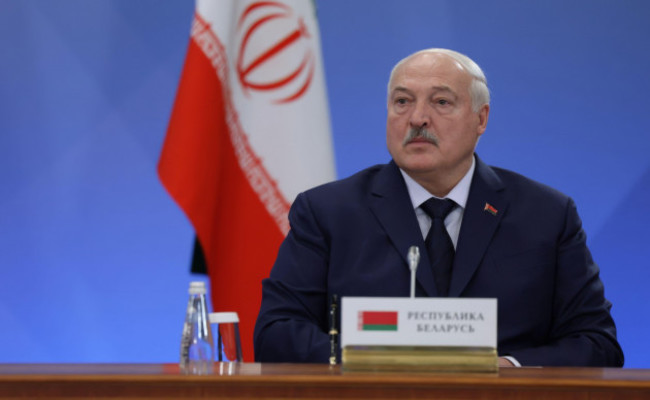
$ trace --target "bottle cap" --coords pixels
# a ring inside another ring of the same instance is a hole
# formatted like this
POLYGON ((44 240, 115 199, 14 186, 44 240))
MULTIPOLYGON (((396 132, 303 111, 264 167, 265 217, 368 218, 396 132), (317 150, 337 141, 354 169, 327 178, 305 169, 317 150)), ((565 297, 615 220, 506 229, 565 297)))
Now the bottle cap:
POLYGON ((199 281, 192 281, 194 282, 190 282, 189 293, 190 294, 206 294, 206 287, 205 282, 199 281))
POLYGON ((214 312, 209 314, 209 320, 211 324, 220 323, 238 323, 239 321, 237 312, 214 312))

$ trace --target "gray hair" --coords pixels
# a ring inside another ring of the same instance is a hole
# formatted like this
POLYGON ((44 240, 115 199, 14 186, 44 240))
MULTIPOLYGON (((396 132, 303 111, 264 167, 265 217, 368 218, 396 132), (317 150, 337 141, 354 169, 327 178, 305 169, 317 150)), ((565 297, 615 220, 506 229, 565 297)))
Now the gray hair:
POLYGON ((444 54, 450 57, 459 63, 470 75, 473 78, 469 90, 472 101, 472 108, 474 112, 478 112, 481 106, 490 104, 490 94, 487 84, 487 80, 484 73, 477 63, 467 56, 458 52, 452 50, 440 48, 430 48, 421 50, 406 57, 398 62, 393 68, 390 74, 388 85, 388 95, 390 98, 390 87, 396 72, 402 65, 414 57, 423 54, 444 54))

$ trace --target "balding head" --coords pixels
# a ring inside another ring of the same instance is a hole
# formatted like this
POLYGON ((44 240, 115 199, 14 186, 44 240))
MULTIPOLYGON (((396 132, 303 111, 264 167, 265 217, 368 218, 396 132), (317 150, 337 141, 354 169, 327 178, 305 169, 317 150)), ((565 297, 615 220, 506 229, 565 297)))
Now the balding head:
POLYGON ((481 106, 490 104, 490 95, 485 75, 480 67, 471 59, 465 55, 452 50, 439 48, 431 48, 422 50, 412 54, 399 61, 393 68, 391 72, 388 84, 388 94, 391 94, 393 80, 395 75, 398 70, 410 61, 418 57, 430 55, 441 55, 449 57, 457 63, 459 68, 465 71, 472 79, 469 88, 470 95, 472 100, 472 107, 475 112, 479 110, 481 106))

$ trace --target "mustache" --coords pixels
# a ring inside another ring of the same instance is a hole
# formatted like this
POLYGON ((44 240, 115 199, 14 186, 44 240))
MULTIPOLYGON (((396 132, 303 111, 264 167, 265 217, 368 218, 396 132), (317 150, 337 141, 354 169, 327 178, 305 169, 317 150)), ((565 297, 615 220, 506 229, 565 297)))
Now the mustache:
POLYGON ((422 138, 430 142, 435 146, 438 147, 439 142, 437 136, 432 132, 431 132, 422 126, 418 128, 411 128, 406 136, 403 141, 403 145, 406 145, 413 140, 417 138, 422 138))

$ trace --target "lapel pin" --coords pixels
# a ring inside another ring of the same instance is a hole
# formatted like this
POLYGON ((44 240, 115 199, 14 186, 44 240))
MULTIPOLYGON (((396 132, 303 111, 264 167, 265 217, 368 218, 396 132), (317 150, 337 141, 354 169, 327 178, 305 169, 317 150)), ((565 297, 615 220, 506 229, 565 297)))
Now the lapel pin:
POLYGON ((494 216, 496 216, 498 212, 498 210, 488 203, 486 202, 484 207, 484 211, 488 212, 494 216))

